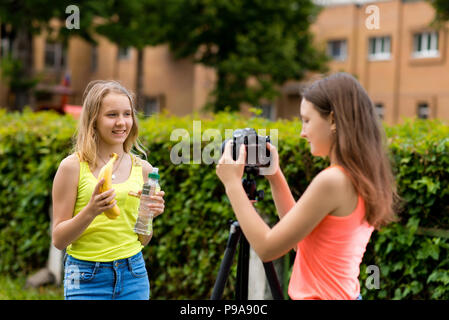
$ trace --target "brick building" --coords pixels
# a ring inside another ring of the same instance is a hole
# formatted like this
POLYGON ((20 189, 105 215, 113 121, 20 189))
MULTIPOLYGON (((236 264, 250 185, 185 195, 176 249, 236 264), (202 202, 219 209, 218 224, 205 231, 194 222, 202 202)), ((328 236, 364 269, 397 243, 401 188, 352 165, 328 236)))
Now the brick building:
MULTIPOLYGON (((371 96, 379 113, 388 124, 398 123, 406 117, 438 118, 449 119, 449 89, 448 34, 446 28, 437 28, 430 26, 436 12, 429 3, 424 1, 388 0, 381 1, 315 0, 323 9, 311 27, 317 45, 328 52, 332 59, 329 63, 330 72, 345 71, 356 76, 371 96)), ((70 73, 72 93, 68 103, 80 104, 82 92, 89 81, 95 79, 117 79, 134 91, 136 80, 136 51, 131 48, 119 48, 100 36, 95 47, 76 37, 70 39, 67 47, 48 41, 46 35, 42 34, 34 38, 34 63, 36 72, 43 72, 47 83, 59 84, 65 73, 70 73)), ((144 73, 144 104, 141 109, 147 114, 165 109, 173 114, 182 116, 200 109, 206 101, 209 93, 213 88, 215 79, 214 71, 201 65, 195 65, 188 59, 174 60, 167 46, 145 48, 144 73)), ((297 117, 300 100, 299 91, 304 84, 293 81, 285 84, 281 89, 282 95, 278 100, 261 106, 264 116, 272 119, 297 117)), ((4 85, 0 84, 0 105, 7 105, 8 93, 4 85)), ((58 103, 58 97, 53 97, 51 102, 45 96, 39 96, 35 104, 58 103)), ((7 39, 1 38, 2 55, 8 46, 7 39)))
POLYGON ((449 119, 449 63, 447 59, 449 52, 447 27, 438 29, 431 26, 435 13, 434 9, 428 2, 422 1, 391 0, 387 1, 352 1, 316 1, 326 5, 313 26, 313 31, 319 44, 324 47, 333 58, 329 66, 332 71, 346 71, 356 76, 372 98, 379 112, 387 123, 397 123, 407 117, 436 118, 449 119))

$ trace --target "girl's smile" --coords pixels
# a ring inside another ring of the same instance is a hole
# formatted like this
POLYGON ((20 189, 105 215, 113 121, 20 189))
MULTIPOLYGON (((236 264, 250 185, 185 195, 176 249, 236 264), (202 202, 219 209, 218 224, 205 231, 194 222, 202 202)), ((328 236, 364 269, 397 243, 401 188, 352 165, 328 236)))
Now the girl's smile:
POLYGON ((133 124, 132 111, 129 99, 126 95, 114 93, 110 93, 104 97, 97 122, 97 128, 104 141, 110 144, 124 143, 128 135, 133 124))

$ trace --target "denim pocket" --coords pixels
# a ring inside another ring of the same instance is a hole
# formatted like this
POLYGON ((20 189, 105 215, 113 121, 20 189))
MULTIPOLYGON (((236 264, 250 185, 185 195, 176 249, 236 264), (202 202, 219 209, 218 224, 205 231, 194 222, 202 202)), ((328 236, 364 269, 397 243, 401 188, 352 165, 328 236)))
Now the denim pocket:
POLYGON ((130 270, 133 277, 138 278, 142 278, 148 276, 143 257, 140 254, 140 259, 130 259, 130 270))
POLYGON ((65 276, 65 280, 70 280, 76 283, 77 281, 82 282, 87 282, 92 280, 97 272, 97 268, 96 264, 90 264, 78 263, 74 261, 68 261, 66 265, 65 276))

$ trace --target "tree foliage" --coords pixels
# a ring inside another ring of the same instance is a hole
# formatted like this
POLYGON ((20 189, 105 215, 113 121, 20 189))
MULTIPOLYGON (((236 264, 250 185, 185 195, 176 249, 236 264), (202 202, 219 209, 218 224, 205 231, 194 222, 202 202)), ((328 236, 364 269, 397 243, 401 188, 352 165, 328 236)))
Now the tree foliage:
POLYGON ((254 105, 259 105, 262 99, 273 100, 278 94, 278 86, 290 79, 302 79, 308 70, 324 71, 325 54, 312 47, 312 36, 308 29, 312 21, 318 12, 318 7, 308 0, 249 1, 239 0, 179 0, 167 2, 166 7, 169 23, 166 38, 176 57, 195 57, 195 61, 214 68, 217 73, 217 81, 214 93, 215 100, 213 104, 215 112, 228 107, 232 110, 238 110, 240 103, 244 102, 254 105))
MULTIPOLYGON (((238 0, 82 0, 75 1, 65 0, 56 2, 48 0, 7 0, 0 3, 0 20, 18 30, 34 33, 51 28, 49 23, 54 17, 64 23, 67 17, 66 8, 70 5, 76 5, 80 12, 80 29, 61 28, 58 35, 67 40, 70 36, 78 35, 91 42, 95 42, 93 34, 99 34, 122 47, 135 47, 140 53, 138 61, 142 61, 143 47, 168 43, 177 58, 193 58, 195 62, 216 69, 217 81, 210 106, 215 111, 224 110, 227 106, 232 110, 238 110, 242 102, 255 106, 260 105, 263 100, 273 101, 279 94, 279 87, 288 80, 301 80, 309 70, 325 71, 325 54, 312 46, 312 35, 308 30, 319 9, 309 0, 256 0, 252 1, 238 0)), ((142 78, 142 64, 138 64, 138 73, 137 84, 142 78)), ((24 64, 30 70, 30 65, 24 64)))
POLYGON ((438 22, 448 21, 449 19, 449 2, 446 0, 426 0, 428 1, 432 4, 436 11, 435 17, 435 21, 438 22))

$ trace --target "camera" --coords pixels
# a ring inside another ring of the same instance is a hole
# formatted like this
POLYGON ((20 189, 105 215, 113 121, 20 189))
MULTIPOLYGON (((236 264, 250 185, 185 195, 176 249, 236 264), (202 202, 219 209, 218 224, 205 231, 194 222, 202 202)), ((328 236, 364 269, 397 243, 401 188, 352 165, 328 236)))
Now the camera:
MULTIPOLYGON (((255 129, 251 128, 246 128, 244 129, 238 129, 234 131, 232 139, 232 156, 234 161, 237 160, 240 148, 243 143, 246 147, 246 154, 245 167, 248 168, 270 167, 270 152, 267 146, 267 142, 270 142, 270 137, 257 135, 255 129)), ((226 139, 222 145, 222 154, 223 154, 225 145, 231 139, 226 139)))

